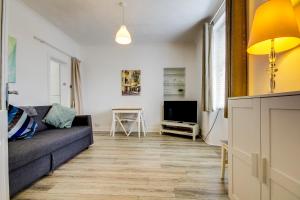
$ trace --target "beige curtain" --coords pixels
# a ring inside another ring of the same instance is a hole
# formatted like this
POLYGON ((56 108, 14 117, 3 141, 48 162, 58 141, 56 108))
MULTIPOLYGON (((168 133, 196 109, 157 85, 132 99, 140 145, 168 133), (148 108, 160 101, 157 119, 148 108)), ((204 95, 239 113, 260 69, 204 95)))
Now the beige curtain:
POLYGON ((210 23, 206 23, 204 24, 203 37, 203 54, 202 75, 202 102, 202 106, 201 104, 202 111, 213 111, 212 90, 212 71, 211 73, 212 66, 211 68, 212 62, 212 56, 213 50, 212 46, 213 36, 212 31, 213 33, 213 25, 209 24, 210 23))
POLYGON ((247 76, 248 70, 247 63, 247 0, 226 0, 226 53, 227 51, 226 60, 226 72, 225 111, 224 113, 226 118, 228 117, 228 97, 246 96, 248 93, 248 83, 247 76))
POLYGON ((76 58, 71 58, 71 85, 72 83, 71 92, 71 107, 75 109, 77 113, 78 114, 82 114, 82 101, 81 86, 80 67, 80 61, 76 58))

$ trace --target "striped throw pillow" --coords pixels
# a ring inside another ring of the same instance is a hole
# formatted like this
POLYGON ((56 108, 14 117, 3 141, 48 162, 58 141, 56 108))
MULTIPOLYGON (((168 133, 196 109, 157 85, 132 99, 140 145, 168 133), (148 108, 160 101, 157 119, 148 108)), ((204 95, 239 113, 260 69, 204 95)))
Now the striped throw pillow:
POLYGON ((8 115, 8 136, 10 141, 12 141, 22 139, 27 139, 31 138, 34 134, 37 127, 37 123, 32 119, 34 118, 29 117, 25 111, 17 107, 10 105, 9 104, 8 115))

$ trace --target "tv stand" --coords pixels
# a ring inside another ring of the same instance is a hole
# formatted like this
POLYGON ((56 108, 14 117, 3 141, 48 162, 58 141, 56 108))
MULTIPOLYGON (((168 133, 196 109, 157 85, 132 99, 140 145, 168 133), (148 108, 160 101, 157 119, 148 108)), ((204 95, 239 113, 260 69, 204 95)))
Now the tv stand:
POLYGON ((199 134, 199 127, 197 123, 186 122, 178 121, 162 121, 161 124, 161 128, 160 132, 161 136, 163 133, 168 133, 181 135, 192 136, 194 141, 196 140, 196 136, 200 135, 199 134))

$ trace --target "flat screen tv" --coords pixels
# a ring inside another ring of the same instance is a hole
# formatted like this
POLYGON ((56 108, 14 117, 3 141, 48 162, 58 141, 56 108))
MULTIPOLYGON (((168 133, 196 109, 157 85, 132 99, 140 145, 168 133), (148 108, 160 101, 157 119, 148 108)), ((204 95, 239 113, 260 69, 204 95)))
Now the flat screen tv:
POLYGON ((197 101, 164 101, 164 120, 176 121, 189 122, 197 123, 197 101))

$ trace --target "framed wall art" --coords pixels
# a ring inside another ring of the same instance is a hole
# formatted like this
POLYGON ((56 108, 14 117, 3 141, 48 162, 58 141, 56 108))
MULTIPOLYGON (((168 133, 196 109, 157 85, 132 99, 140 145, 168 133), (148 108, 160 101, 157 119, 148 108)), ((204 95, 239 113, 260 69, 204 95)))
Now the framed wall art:
POLYGON ((122 95, 125 96, 136 96, 140 95, 141 91, 141 70, 122 70, 121 75, 121 80, 122 95))

